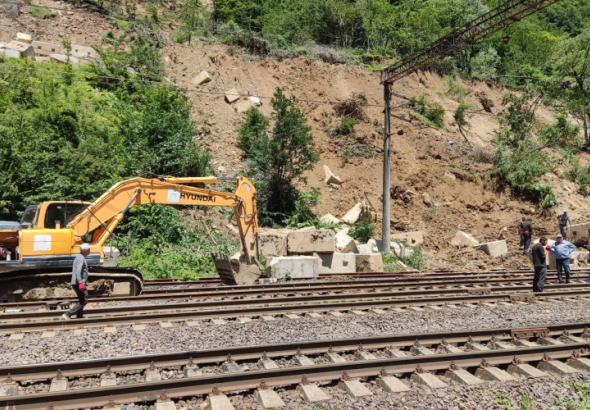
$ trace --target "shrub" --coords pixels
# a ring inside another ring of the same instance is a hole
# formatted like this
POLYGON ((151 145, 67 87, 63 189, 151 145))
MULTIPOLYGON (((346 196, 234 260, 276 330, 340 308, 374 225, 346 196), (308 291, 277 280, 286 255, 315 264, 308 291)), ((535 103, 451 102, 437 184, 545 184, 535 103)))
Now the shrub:
POLYGON ((239 137, 238 141, 240 146, 244 151, 246 156, 250 155, 250 150, 254 141, 256 141, 262 138, 268 138, 266 132, 269 122, 268 118, 256 107, 250 107, 246 112, 246 117, 242 124, 238 130, 239 137))
POLYGON ((365 243, 370 239, 374 237, 376 228, 374 222, 367 220, 358 221, 350 230, 349 234, 351 237, 361 242, 361 243, 365 243))
POLYGON ((319 192, 316 188, 311 190, 299 193, 299 195, 295 203, 295 209, 291 216, 284 221, 285 224, 290 227, 294 227, 298 228, 317 225, 319 221, 312 208, 319 205, 319 192))
POLYGON ((343 117, 340 124, 332 131, 332 136, 355 136, 355 131, 354 127, 358 122, 353 118, 343 117))
POLYGON ((473 78, 484 80, 494 80, 497 75, 497 70, 501 62, 501 60, 495 48, 490 47, 486 50, 483 50, 473 57, 471 61, 471 74, 473 78))
POLYGON ((424 254, 421 247, 414 247, 411 255, 407 257, 401 258, 396 257, 393 253, 382 253, 382 257, 384 265, 384 271, 389 272, 394 272, 402 270, 402 267, 396 262, 401 262, 405 265, 409 267, 413 268, 417 270, 422 270, 427 267, 428 263, 427 257, 424 254))
POLYGON ((422 121, 427 123, 434 127, 440 128, 444 126, 444 110, 440 104, 436 103, 431 103, 427 101, 423 94, 418 100, 413 100, 412 105, 415 110, 413 113, 415 117, 422 121))
POLYGON ((447 75, 443 77, 444 84, 445 83, 449 88, 447 94, 459 100, 461 100, 465 97, 466 93, 466 92, 463 86, 462 86, 453 79, 454 78, 448 75, 447 75))
POLYGON ((31 6, 30 9, 31 14, 35 17, 39 19, 44 19, 49 18, 54 16, 54 13, 50 10, 44 7, 40 6, 31 6))
POLYGON ((367 100, 364 94, 358 94, 354 93, 351 99, 346 100, 335 105, 334 109, 338 116, 343 117, 348 117, 360 121, 364 120, 366 117, 363 107, 367 105, 367 100))
POLYGON ((466 112, 470 109, 470 106, 465 104, 460 104, 457 108, 454 115, 454 119, 456 123, 459 127, 465 127, 469 125, 468 121, 465 117, 466 112))

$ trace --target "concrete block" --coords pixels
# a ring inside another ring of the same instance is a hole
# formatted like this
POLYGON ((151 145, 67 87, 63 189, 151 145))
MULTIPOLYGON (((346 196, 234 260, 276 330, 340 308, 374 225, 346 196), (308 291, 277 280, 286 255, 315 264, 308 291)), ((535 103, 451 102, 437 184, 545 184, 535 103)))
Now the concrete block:
POLYGON ((478 368, 476 372, 475 376, 483 380, 488 381, 501 381, 501 382, 513 380, 515 379, 505 371, 499 368, 495 367, 487 367, 483 368, 478 368))
POLYGON ((226 395, 220 394, 218 395, 209 395, 207 399, 207 403, 210 410, 235 410, 229 399, 226 395))
POLYGON ((234 88, 232 88, 225 93, 225 99, 227 103, 231 104, 236 101, 240 98, 239 92, 234 88))
POLYGON ((14 382, 6 383, 5 381, 4 383, 0 383, 0 397, 12 396, 16 396, 18 393, 18 385, 14 382))
POLYGON ((371 254, 356 254, 356 266, 357 272, 382 272, 384 268, 383 266, 382 255, 379 253, 373 253, 371 254))
POLYGON ((174 402, 170 400, 167 400, 163 401, 157 401, 154 406, 154 410, 176 410, 176 407, 174 402))
POLYGON ((512 342, 515 346, 530 347, 538 346, 538 344, 524 339, 514 339, 512 342))
POLYGON ((562 375, 562 376, 571 374, 579 372, 578 370, 562 362, 555 360, 551 360, 547 361, 543 361, 539 362, 537 368, 542 371, 548 373, 558 375, 562 375))
POLYGON ((269 258, 275 256, 287 256, 288 252, 288 235, 291 230, 279 229, 261 229, 258 237, 260 253, 269 258))
POLYGON ((235 105, 235 110, 239 113, 243 113, 247 111, 250 107, 252 107, 251 101, 248 99, 241 99, 243 100, 239 100, 235 105))
POLYGON ((337 251, 344 253, 358 253, 358 249, 354 239, 350 236, 343 232, 338 232, 335 236, 335 246, 337 251))
POLYGON ((199 377, 203 374, 201 370, 198 366, 193 364, 192 365, 188 364, 190 365, 185 366, 184 372, 184 376, 188 378, 193 377, 199 377))
POLYGON ((320 319, 324 316, 322 314, 315 312, 309 312, 311 313, 306 313, 305 316, 311 318, 316 319, 320 319))
POLYGON ((96 59, 99 57, 97 52, 91 47, 72 44, 70 54, 74 57, 80 59, 96 59))
POLYGON ((328 352, 326 355, 330 362, 333 363, 345 363, 346 361, 346 359, 345 359, 337 353, 332 352, 328 352))
POLYGON ((5 45, 5 50, 4 55, 8 57, 17 58, 34 58, 35 55, 34 50, 32 45, 26 43, 22 43, 17 41, 12 41, 5 45))
POLYGON ((579 247, 587 244, 589 238, 588 231, 590 228, 590 223, 584 223, 580 224, 570 225, 567 230, 567 240, 571 242, 575 245, 579 247))
POLYGON ((517 365, 510 364, 507 371, 510 375, 515 376, 522 376, 528 378, 533 378, 546 377, 547 374, 534 367, 529 364, 524 363, 517 365))
POLYGON ((83 336, 87 334, 87 333, 86 329, 75 329, 73 333, 75 337, 76 336, 83 336))
POLYGON ((476 385, 484 382, 467 371, 463 369, 457 369, 459 370, 447 371, 445 375, 450 379, 459 384, 468 385, 476 385))
POLYGON ((312 256, 285 256, 283 257, 273 257, 270 261, 268 268, 269 276, 278 279, 285 279, 289 278, 294 279, 307 279, 319 277, 320 267, 320 259, 312 256))
POLYGON ((41 336, 41 338, 54 338, 56 334, 56 332, 54 331, 44 331, 41 336))
POLYGON ((407 357, 407 354, 403 351, 399 350, 399 349, 390 348, 386 350, 387 355, 391 357, 400 358, 407 357))
POLYGON ((146 382, 152 382, 161 381, 162 377, 158 369, 154 368, 150 368, 145 371, 144 378, 146 382))
POLYGON ((28 44, 31 44, 32 40, 32 36, 28 34, 17 32, 16 39, 16 41, 28 44))
POLYGON ((101 387, 105 387, 116 386, 117 382, 116 375, 112 374, 106 375, 108 374, 105 374, 101 376, 100 383, 101 387))
POLYGON ((356 359, 359 360, 377 360, 377 357, 371 353, 367 351, 361 350, 357 350, 355 354, 356 359))
POLYGON ((190 321, 186 321, 187 326, 190 327, 197 327, 201 324, 200 323, 199 321, 194 321, 188 320, 190 321))
POLYGON ((497 241, 486 243, 479 245, 478 249, 481 250, 487 254, 492 257, 498 257, 503 255, 507 253, 508 251, 507 245, 505 240, 500 240, 502 241, 497 241))
POLYGON ((582 371, 589 372, 590 370, 590 359, 584 357, 579 357, 581 358, 568 359, 567 364, 567 365, 575 369, 582 371))
POLYGON ((321 253, 323 254, 315 254, 321 259, 320 273, 356 273, 356 257, 354 253, 339 253, 327 254, 321 253))
POLYGON ((343 183, 342 182, 341 178, 332 172, 327 165, 324 165, 325 177, 324 183, 329 184, 333 184, 340 185, 343 183))
POLYGON ((295 355, 294 358, 296 363, 301 366, 313 366, 316 364, 311 359, 306 356, 302 355, 295 355))
POLYGON ((104 333, 110 334, 114 333, 118 332, 117 331, 116 327, 112 326, 108 326, 104 328, 104 333))
POLYGON ((363 216, 364 212, 364 207, 362 203, 358 203, 346 213, 344 217, 341 218, 342 222, 347 223, 345 224, 353 225, 363 216))
POLYGON ((411 389, 397 378, 393 376, 386 376, 384 377, 379 377, 376 379, 377 383, 385 392, 390 393, 398 393, 408 391, 411 389))
POLYGON ((341 221, 330 213, 323 215, 320 219, 321 222, 328 224, 337 224, 341 223, 341 221))
POLYGON ((331 311, 333 312, 328 312, 327 315, 334 317, 340 318, 338 317, 344 317, 344 314, 342 312, 336 311, 331 311))
POLYGON ((370 311, 376 314, 383 315, 387 313, 385 310, 379 309, 370 309, 370 311))
POLYGON ((212 81, 212 79, 208 73, 204 70, 203 70, 192 80, 192 84, 195 85, 199 85, 207 83, 211 81, 212 81))
POLYGON ((66 64, 67 63, 74 65, 78 65, 79 61, 76 57, 72 56, 69 56, 69 57, 65 54, 52 54, 48 57, 50 57, 50 61, 62 63, 66 64))
POLYGON ((250 96, 248 98, 250 102, 253 106, 260 106, 263 104, 258 96, 250 96))
POLYGON ((12 333, 7 340, 7 342, 14 343, 22 341, 24 338, 24 333, 12 333))
MULTIPOLYGON (((368 252, 364 252, 367 253, 378 253, 379 251, 377 241, 377 240, 372 238, 367 241, 367 244, 366 244, 369 250, 368 252)), ((364 253, 362 252, 358 251, 360 252, 358 253, 364 253)))
POLYGON ((562 344, 564 343, 559 340, 548 337, 543 337, 537 340, 540 345, 564 345, 562 344))
POLYGON ((63 46, 56 44, 37 41, 32 41, 32 45, 34 49, 35 55, 40 56, 48 56, 52 54, 64 54, 63 46))
POLYGON ((467 345, 465 350, 468 351, 489 351, 490 349, 488 347, 476 342, 472 342, 467 345))
POLYGON ((421 246, 424 241, 423 236, 423 232, 419 231, 412 232, 407 232, 396 234, 392 234, 389 238, 393 241, 398 241, 405 240, 408 246, 412 247, 417 246, 421 246))
POLYGON ((288 254, 302 254, 325 253, 335 253, 335 236, 334 231, 327 229, 309 229, 305 228, 295 231, 291 231, 288 236, 288 254))
POLYGON ((411 380, 417 384, 428 387, 432 389, 436 389, 443 388, 447 387, 448 385, 433 374, 429 373, 415 373, 411 375, 411 380))
POLYGON ((257 389, 254 394, 255 399, 261 404, 264 409, 272 409, 284 407, 286 405, 283 401, 275 391, 268 389, 257 389))
POLYGON ((236 362, 232 361, 230 362, 226 361, 225 363, 224 361, 222 368, 224 373, 237 373, 241 372, 241 370, 239 366, 236 362))
POLYGON ((212 322, 210 323, 218 325, 224 325, 228 323, 223 319, 214 319, 210 321, 212 322))
POLYGON ((451 245, 456 247, 461 248, 467 247, 468 248, 480 245, 479 243, 473 236, 462 231, 458 231, 455 236, 451 241, 451 245))
POLYGON ((52 379, 49 392, 60 392, 68 390, 68 382, 67 378, 63 377, 58 377, 60 378, 56 378, 52 379))
POLYGON ((358 380, 344 380, 339 382, 339 387, 346 392, 347 392, 350 397, 355 398, 359 398, 373 395, 373 393, 358 380))
POLYGON ((267 359, 269 360, 261 360, 260 362, 262 366, 265 370, 272 370, 279 369, 279 367, 275 361, 273 360, 267 359))
POLYGON ((299 318, 301 317, 295 314, 288 314, 284 315, 285 320, 286 319, 293 320, 301 319, 299 318))
POLYGON ((312 403, 317 403, 327 401, 331 398, 323 392, 317 385, 313 384, 300 384, 298 387, 300 394, 307 402, 312 403))
POLYGON ((268 315, 264 315, 260 317, 261 320, 266 322, 271 321, 276 321, 277 319, 273 316, 268 315))
POLYGON ((415 345, 410 349, 410 353, 415 356, 428 355, 434 355, 435 353, 434 351, 424 346, 420 345, 415 345))
POLYGON ((159 323, 161 328, 173 328, 173 324, 169 322, 161 322, 159 323))

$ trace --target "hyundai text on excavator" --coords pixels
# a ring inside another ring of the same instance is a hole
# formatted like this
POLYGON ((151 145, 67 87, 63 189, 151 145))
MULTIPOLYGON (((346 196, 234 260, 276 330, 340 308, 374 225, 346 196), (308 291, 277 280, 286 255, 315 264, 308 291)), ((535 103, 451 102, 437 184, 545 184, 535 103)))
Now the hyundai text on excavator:
POLYGON ((25 209, 20 223, 0 221, 0 299, 6 300, 47 298, 70 295, 70 282, 72 261, 79 252, 81 243, 90 244, 91 252, 87 259, 90 270, 89 291, 92 296, 119 295, 138 295, 143 287, 143 275, 137 270, 109 266, 109 250, 103 246, 123 219, 128 209, 139 204, 163 204, 185 206, 189 205, 229 207, 233 208, 241 241, 243 255, 239 261, 229 259, 227 255, 214 255, 215 264, 222 281, 227 284, 253 284, 260 275, 260 266, 256 258, 258 230, 256 207, 256 192, 252 183, 245 178, 189 177, 185 178, 166 177, 157 179, 134 178, 118 183, 92 203, 77 201, 52 201, 30 206, 25 209), (214 183, 220 181, 236 181, 235 193, 218 192, 194 186, 195 184, 214 183))

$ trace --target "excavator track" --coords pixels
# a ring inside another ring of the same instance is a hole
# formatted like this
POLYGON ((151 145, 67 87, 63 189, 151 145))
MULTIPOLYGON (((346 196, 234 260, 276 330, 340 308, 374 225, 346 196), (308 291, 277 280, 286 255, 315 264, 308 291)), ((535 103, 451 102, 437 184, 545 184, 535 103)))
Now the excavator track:
MULTIPOLYGON (((71 288, 70 282, 72 273, 70 268, 41 268, 18 270, 7 272, 0 272, 0 301, 13 301, 43 299, 55 297, 75 297, 75 293, 71 288)), ((90 266, 89 271, 88 291, 90 297, 111 296, 137 296, 143 291, 143 275, 140 271, 135 269, 115 267, 114 268, 90 266)))

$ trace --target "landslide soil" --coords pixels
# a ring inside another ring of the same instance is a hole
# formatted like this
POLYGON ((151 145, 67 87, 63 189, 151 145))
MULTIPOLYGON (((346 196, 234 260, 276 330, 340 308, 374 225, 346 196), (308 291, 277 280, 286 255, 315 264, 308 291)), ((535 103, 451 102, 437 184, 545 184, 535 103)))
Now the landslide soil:
MULTIPOLYGON (((531 266, 519 250, 515 226, 522 213, 534 217, 537 234, 556 234, 555 211, 539 212, 534 204, 491 181, 484 184, 481 175, 491 170, 489 159, 493 149, 491 141, 498 126, 497 114, 502 108, 502 95, 510 90, 479 82, 466 82, 456 79, 466 90, 466 96, 461 100, 449 96, 449 87, 435 74, 421 72, 404 78, 394 85, 393 107, 408 103, 407 98, 425 95, 428 100, 440 103, 445 110, 445 125, 443 129, 427 127, 411 117, 406 109, 396 108, 392 122, 392 176, 391 233, 420 230, 426 235, 424 247, 431 268, 447 267, 470 270, 479 268, 531 266), (505 238, 508 242, 509 254, 493 259, 478 251, 454 249, 449 243, 458 230, 469 232, 482 242, 505 238), (461 101, 471 106, 470 127, 466 131, 467 143, 454 124, 453 112, 461 101), (490 112, 484 111, 481 102, 483 96, 493 103, 490 112), (478 160, 474 152, 486 154, 487 161, 478 160)), ((262 102, 261 111, 271 115, 270 99, 277 86, 298 98, 300 107, 308 119, 321 160, 307 175, 307 185, 300 185, 301 189, 319 188, 322 202, 315 211, 321 215, 329 212, 340 218, 356 203, 364 201, 375 210, 377 227, 381 230, 382 176, 382 92, 378 74, 357 65, 331 65, 318 60, 312 61, 302 57, 280 61, 249 56, 243 51, 220 44, 181 45, 169 42, 162 50, 166 64, 168 78, 187 88, 193 105, 192 114, 198 125, 197 140, 213 153, 216 174, 222 176, 235 175, 244 169, 242 153, 237 144, 237 129, 245 116, 224 100, 224 93, 233 87, 244 95, 258 95, 262 102), (326 130, 339 124, 340 118, 334 107, 356 94, 362 94, 368 99, 354 137, 330 137, 326 130), (324 182, 324 164, 345 181, 340 188, 327 186, 324 182), (191 81, 204 69, 213 78, 208 84, 196 85, 191 81), (346 151, 366 153, 343 159, 346 151)), ((10 41, 18 31, 32 34, 34 39, 59 43, 63 37, 69 37, 73 43, 85 45, 100 44, 103 33, 114 28, 109 20, 86 9, 79 9, 67 3, 42 0, 39 4, 61 9, 50 19, 38 20, 25 11, 14 21, 0 13, 0 41, 10 41)), ((576 186, 548 173, 543 179, 556 187, 560 208, 567 208, 575 223, 588 220, 590 201, 576 193, 576 186)), ((553 113, 543 106, 538 112, 538 126, 554 122, 553 113)))

